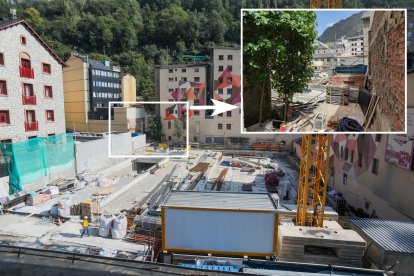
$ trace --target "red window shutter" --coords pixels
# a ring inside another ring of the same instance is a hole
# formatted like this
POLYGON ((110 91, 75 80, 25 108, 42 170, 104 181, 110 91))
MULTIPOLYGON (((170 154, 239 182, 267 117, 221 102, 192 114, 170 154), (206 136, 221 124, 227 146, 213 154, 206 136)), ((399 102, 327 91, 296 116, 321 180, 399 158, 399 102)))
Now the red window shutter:
POLYGON ((0 81, 0 94, 3 95, 7 95, 7 88, 6 81, 0 81))
POLYGON ((4 65, 4 54, 2 53, 0 53, 0 65, 4 65))

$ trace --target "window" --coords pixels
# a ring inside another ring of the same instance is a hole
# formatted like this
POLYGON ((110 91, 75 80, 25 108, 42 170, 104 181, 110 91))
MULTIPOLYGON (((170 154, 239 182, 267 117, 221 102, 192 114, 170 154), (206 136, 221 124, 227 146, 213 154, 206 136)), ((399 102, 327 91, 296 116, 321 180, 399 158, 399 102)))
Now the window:
POLYGON ((379 160, 375 158, 374 157, 372 164, 372 173, 376 175, 378 175, 379 164, 379 160))
POLYGON ((227 77, 227 83, 232 83, 232 77, 227 77))
POLYGON ((2 53, 0 53, 0 65, 4 65, 4 54, 2 53))
POLYGON ((23 83, 23 92, 25 96, 34 96, 34 93, 33 84, 23 83))
POLYGON ((170 93, 175 91, 174 90, 173 88, 169 88, 169 90, 168 90, 170 93))
POLYGON ((358 153, 358 166, 361 167, 362 167, 362 153, 358 153))
POLYGON ((169 73, 173 73, 173 69, 169 69, 168 71, 169 73))
POLYGON ((219 55, 219 60, 224 60, 224 55, 219 55))
POLYGON ((343 145, 342 147, 341 145, 340 157, 341 161, 343 159, 344 151, 343 145))
POLYGON ((226 124, 226 128, 227 130, 231 130, 231 124, 226 124))
POLYGON ((35 111, 33 110, 26 110, 26 122, 31 123, 37 122, 36 121, 35 111))
POLYGON ((45 86, 44 88, 44 92, 45 98, 53 98, 53 96, 52 87, 50 86, 45 86))
POLYGON ((218 83, 223 83, 223 77, 219 77, 218 81, 220 82, 218 83))
POLYGON ((414 23, 409 23, 408 26, 408 28, 414 28, 414 23))
POLYGON ((171 136, 168 136, 168 140, 171 140, 171 136))
POLYGON ((194 72, 199 72, 199 68, 197 67, 195 67, 194 70, 194 72))
POLYGON ((186 82, 187 80, 187 78, 186 77, 183 77, 182 76, 181 81, 186 82))
POLYGON ((6 81, 4 80, 0 80, 0 96, 4 96, 7 95, 7 88, 6 81))
POLYGON ((51 133, 46 135, 50 137, 51 136, 55 136, 55 133, 51 133))
POLYGON ((182 73, 185 73, 186 71, 186 69, 184 67, 182 70, 182 73))
POLYGON ((46 110, 46 121, 49 122, 53 122, 54 120, 54 111, 52 110, 46 110))
POLYGON ((8 125, 10 124, 10 120, 9 111, 7 110, 0 110, 0 125, 8 125))
POLYGON ((168 123, 168 129, 171 129, 171 121, 168 121, 167 125, 168 123))
POLYGON ((0 140, 0 143, 12 143, 12 139, 2 139, 4 140, 0 140))
POLYGON ((408 37, 412 37, 412 32, 408 32, 408 37))
POLYGON ((227 111, 227 117, 232 117, 232 111, 227 111))
POLYGON ((375 137, 375 141, 377 142, 381 142, 381 134, 376 134, 375 137))
POLYGON ((218 129, 221 130, 223 129, 223 124, 218 124, 218 129))
POLYGON ((200 116, 200 111, 199 110, 195 110, 194 113, 194 115, 198 116, 199 114, 200 116))
POLYGON ((198 77, 194 77, 194 82, 200 82, 200 78, 198 77))
POLYGON ((218 92, 218 94, 221 94, 219 95, 223 94, 223 89, 219 89, 218 92))
POLYGON ((232 72, 230 71, 232 71, 232 66, 230 64, 228 67, 228 71, 232 72))
POLYGON ((51 65, 46 63, 43 63, 42 66, 42 72, 45 74, 51 74, 51 65))
POLYGON ((221 72, 225 69, 224 68, 223 66, 219 66, 218 71, 221 72))
POLYGON ((352 165, 354 158, 354 150, 351 150, 350 162, 352 165))
POLYGON ((227 60, 233 60, 233 55, 228 55, 227 58, 227 60))
POLYGON ((220 117, 223 117, 223 113, 221 113, 216 116, 220 117))
POLYGON ((175 100, 173 99, 168 99, 169 102, 173 102, 175 100))
POLYGON ((230 95, 232 95, 232 88, 228 88, 227 90, 227 94, 230 95))
POLYGON ((199 93, 199 88, 194 88, 194 94, 197 96, 199 93))
POLYGON ((348 148, 345 148, 345 159, 347 162, 348 158, 349 152, 348 148))
POLYGON ((20 41, 22 45, 26 45, 26 37, 22 35, 21 37, 20 35, 20 41))
POLYGON ((173 82, 174 80, 174 78, 169 78, 169 82, 173 82))
POLYGON ((345 173, 343 173, 343 184, 346 185, 347 185, 347 174, 345 173))

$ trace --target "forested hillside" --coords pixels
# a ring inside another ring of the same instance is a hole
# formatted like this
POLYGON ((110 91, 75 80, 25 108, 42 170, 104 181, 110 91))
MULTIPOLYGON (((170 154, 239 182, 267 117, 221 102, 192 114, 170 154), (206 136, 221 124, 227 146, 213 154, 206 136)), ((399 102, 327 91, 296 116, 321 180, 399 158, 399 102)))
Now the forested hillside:
MULTIPOLYGON (((67 58, 72 50, 89 55, 93 58, 101 59, 105 58, 121 66, 137 78, 137 91, 147 99, 154 99, 153 69, 155 64, 159 64, 175 62, 183 62, 182 55, 194 54, 199 55, 208 55, 210 47, 215 45, 226 46, 240 44, 240 8, 308 8, 309 0, 123 0, 34 0, 27 3, 9 4, 7 0, 0 0, 0 17, 10 17, 9 8, 17 8, 18 18, 25 18, 45 39, 62 58, 67 58)), ((388 7, 386 6, 414 7, 413 0, 344 0, 344 7, 388 7)))

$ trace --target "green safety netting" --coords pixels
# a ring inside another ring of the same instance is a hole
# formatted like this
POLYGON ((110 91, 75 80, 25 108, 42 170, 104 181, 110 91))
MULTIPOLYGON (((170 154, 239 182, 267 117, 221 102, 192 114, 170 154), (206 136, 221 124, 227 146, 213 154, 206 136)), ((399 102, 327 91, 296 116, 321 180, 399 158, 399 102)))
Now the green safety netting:
POLYGON ((17 190, 21 191, 24 184, 32 182, 43 176, 46 176, 50 173, 55 173, 72 166, 74 162, 74 144, 72 134, 60 134, 55 136, 43 137, 38 137, 18 143, 0 143, 0 147, 6 163, 9 174, 9 192, 13 193, 17 190))

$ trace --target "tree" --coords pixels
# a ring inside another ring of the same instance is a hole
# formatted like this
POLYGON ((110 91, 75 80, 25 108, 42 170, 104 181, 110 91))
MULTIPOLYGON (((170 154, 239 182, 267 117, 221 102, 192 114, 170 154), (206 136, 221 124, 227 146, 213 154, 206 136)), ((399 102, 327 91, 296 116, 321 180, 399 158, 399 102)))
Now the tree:
POLYGON ((161 121, 160 117, 156 116, 149 116, 146 120, 146 135, 147 135, 149 139, 153 139, 155 141, 161 141, 162 135, 162 128, 161 121))
POLYGON ((181 138, 184 132, 184 126, 183 121, 179 120, 175 120, 174 125, 174 134, 177 138, 181 138))
MULTIPOLYGON (((246 11, 243 18, 244 70, 248 85, 261 88, 258 95, 259 101, 259 122, 262 122, 263 102, 270 102, 269 93, 265 93, 266 82, 270 79, 271 88, 275 89, 285 104, 284 120, 287 121, 289 103, 295 93, 301 93, 313 75, 313 70, 310 65, 312 61, 314 50, 314 42, 317 37, 317 32, 315 28, 316 13, 312 11, 246 11), (249 74, 253 76, 249 78, 249 74)), ((255 89, 249 89, 247 93, 256 93, 255 89)))

